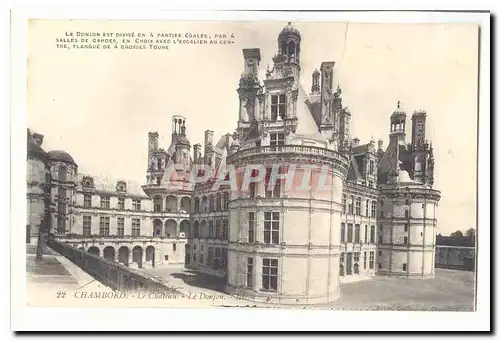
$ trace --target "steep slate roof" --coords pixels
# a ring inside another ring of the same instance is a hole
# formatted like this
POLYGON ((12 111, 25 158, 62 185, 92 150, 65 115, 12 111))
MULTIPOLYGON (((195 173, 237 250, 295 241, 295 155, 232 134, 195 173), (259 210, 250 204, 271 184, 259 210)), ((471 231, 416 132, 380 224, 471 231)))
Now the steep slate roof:
POLYGON ((319 131, 318 125, 317 125, 309 108, 306 102, 308 98, 302 86, 299 85, 298 93, 297 108, 296 115, 298 120, 298 124, 296 134, 301 135, 305 135, 325 140, 319 131))
POLYGON ((113 195, 119 195, 116 189, 118 181, 123 181, 126 185, 126 192, 125 196, 141 197, 145 198, 149 198, 143 190, 140 184, 134 181, 117 179, 110 177, 106 175, 95 175, 77 174, 77 186, 78 190, 82 190, 82 181, 84 176, 88 176, 93 178, 95 191, 100 192, 107 193, 113 195))
POLYGON ((355 155, 364 154, 368 152, 369 144, 368 142, 367 144, 361 145, 359 145, 355 147, 353 147, 352 151, 353 155, 355 155))
POLYGON ((347 181, 351 181, 364 180, 361 175, 359 171, 358 164, 355 158, 352 155, 349 168, 347 175, 347 181))

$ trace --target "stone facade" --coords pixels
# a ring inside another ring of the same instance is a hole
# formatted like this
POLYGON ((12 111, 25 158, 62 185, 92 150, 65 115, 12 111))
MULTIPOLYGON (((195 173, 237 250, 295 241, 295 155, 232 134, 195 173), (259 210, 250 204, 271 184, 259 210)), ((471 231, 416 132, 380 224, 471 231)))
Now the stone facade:
POLYGON ((258 78, 261 56, 259 48, 243 49, 244 70, 236 90, 239 99, 238 118, 235 133, 223 135, 215 144, 213 130, 205 130, 204 146, 195 143, 191 157, 191 145, 186 136, 186 117, 176 115, 172 119, 172 138, 168 150, 159 147, 157 131, 148 134, 148 160, 145 185, 139 186, 131 182, 79 175, 74 160, 64 152, 40 152, 34 143, 28 153, 28 201, 29 235, 34 238, 43 218, 44 183, 50 183, 49 206, 51 232, 68 243, 122 263, 142 265, 151 262, 184 263, 187 268, 218 277, 225 282, 227 291, 253 300, 286 304, 301 304, 327 302, 340 298, 340 281, 378 275, 392 275, 413 278, 428 278, 434 276, 436 214, 440 193, 434 189, 434 160, 432 147, 425 138, 426 111, 418 110, 412 115, 412 140, 407 145, 405 135, 406 113, 398 106, 390 117, 389 144, 384 151, 382 140, 362 144, 350 134, 351 112, 342 102, 342 90, 336 77, 335 61, 321 62, 319 70, 313 70, 311 91, 307 94, 300 83, 301 33, 289 23, 278 35, 278 49, 262 81, 258 78), (236 190, 216 177, 232 167, 237 186, 236 190), (201 183, 192 179, 207 176, 201 183), (214 174, 204 173, 208 166, 214 174), (260 181, 246 181, 259 177, 260 181))

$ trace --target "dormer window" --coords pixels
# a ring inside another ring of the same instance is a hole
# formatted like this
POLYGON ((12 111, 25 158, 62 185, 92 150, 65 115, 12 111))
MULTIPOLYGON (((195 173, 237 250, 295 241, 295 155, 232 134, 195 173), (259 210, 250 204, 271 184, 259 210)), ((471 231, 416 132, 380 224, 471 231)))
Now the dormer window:
POLYGON ((279 116, 282 119, 286 117, 286 97, 283 93, 279 95, 272 95, 271 98, 271 120, 273 121, 277 121, 279 116))
POLYGON ((117 192, 126 192, 126 183, 123 181, 118 181, 117 184, 116 188, 117 192))

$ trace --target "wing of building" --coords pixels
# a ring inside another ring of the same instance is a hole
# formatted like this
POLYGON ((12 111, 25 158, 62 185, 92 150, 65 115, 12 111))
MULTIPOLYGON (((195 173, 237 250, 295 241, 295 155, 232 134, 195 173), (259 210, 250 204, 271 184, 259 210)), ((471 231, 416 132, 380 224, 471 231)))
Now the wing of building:
POLYGON ((399 103, 389 118, 389 141, 384 151, 382 140, 363 143, 351 135, 350 126, 352 118, 362 119, 363 113, 352 113, 344 103, 334 61, 318 61, 319 68, 311 71, 312 86, 308 94, 301 84, 301 73, 302 39, 300 31, 289 23, 278 33, 276 51, 263 79, 259 79, 262 55, 259 48, 243 48, 243 71, 236 90, 239 102, 234 133, 224 133, 216 143, 213 130, 206 129, 203 144, 191 144, 186 136, 187 122, 184 116, 172 116, 172 140, 166 150, 158 145, 159 132, 148 133, 148 162, 146 166, 146 182, 142 187, 130 181, 78 174, 77 165, 70 155, 62 151, 45 152, 41 148, 41 135, 28 133, 28 202, 30 223, 27 229, 31 241, 36 240, 40 226, 47 223, 47 229, 61 239, 112 260, 136 266, 154 266, 159 263, 184 263, 187 268, 217 277, 224 283, 226 291, 252 300, 285 304, 302 304, 328 302, 340 298, 340 281, 365 279, 377 275, 391 275, 412 278, 434 277, 436 213, 440 192, 434 189, 434 165, 433 148, 426 138, 426 111, 418 110, 412 114, 411 140, 406 139, 406 114, 399 103))

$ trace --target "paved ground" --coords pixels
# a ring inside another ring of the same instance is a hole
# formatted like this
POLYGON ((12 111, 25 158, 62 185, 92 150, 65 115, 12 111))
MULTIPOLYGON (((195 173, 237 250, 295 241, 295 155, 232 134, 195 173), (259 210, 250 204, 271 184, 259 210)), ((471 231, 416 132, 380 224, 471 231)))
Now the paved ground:
MULTIPOLYGON (((474 276, 473 272, 440 269, 436 269, 436 278, 423 280, 386 277, 373 277, 368 280, 341 284, 341 298, 336 302, 311 306, 313 308, 361 310, 378 310, 382 309, 393 310, 473 310, 474 304, 474 276)), ((246 305, 254 306, 253 302, 232 299, 229 295, 221 294, 222 283, 206 275, 199 275, 192 271, 183 268, 159 267, 143 271, 155 276, 160 277, 192 293, 203 293, 207 295, 218 295, 225 298, 220 303, 226 305, 246 305)), ((257 304, 258 307, 269 307, 265 304, 257 304)))
POLYGON ((96 281, 82 270, 66 258, 48 248, 45 249, 43 257, 41 261, 36 261, 36 247, 27 244, 26 267, 26 274, 27 278, 26 285, 27 294, 26 301, 29 306, 59 306, 74 305, 75 293, 84 290, 88 292, 99 291, 104 291, 108 292, 112 290, 96 281))

